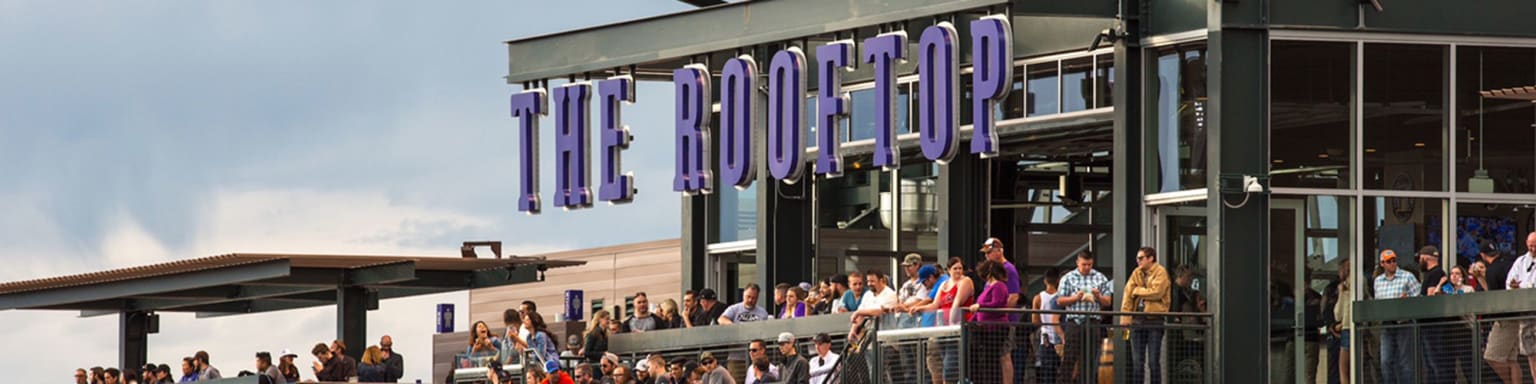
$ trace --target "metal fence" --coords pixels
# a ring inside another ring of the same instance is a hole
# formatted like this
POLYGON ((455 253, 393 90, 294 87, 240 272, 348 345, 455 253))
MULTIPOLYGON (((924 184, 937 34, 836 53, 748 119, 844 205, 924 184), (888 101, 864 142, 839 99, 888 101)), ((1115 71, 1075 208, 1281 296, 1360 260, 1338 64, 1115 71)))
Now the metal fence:
POLYGON ((1209 314, 1189 313, 1148 314, 1144 313, 1022 310, 996 310, 1012 315, 1007 321, 965 323, 961 326, 962 376, 971 383, 1211 383, 1212 362, 1209 314))
MULTIPOLYGON (((1497 383, 1530 382, 1534 378, 1520 344, 1536 345, 1536 328, 1530 333, 1522 332, 1521 327, 1536 327, 1536 315, 1499 315, 1437 318, 1357 324, 1349 340, 1354 371, 1346 373, 1358 383, 1497 383)), ((1349 365, 1341 365, 1341 369, 1352 369, 1349 365)))

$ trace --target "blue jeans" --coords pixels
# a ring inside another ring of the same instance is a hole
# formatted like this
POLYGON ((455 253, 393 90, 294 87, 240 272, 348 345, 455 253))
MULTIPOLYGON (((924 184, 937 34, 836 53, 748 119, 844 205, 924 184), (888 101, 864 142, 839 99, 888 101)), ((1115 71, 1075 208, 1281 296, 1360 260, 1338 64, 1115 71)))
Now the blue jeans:
POLYGON ((1381 331, 1380 359, 1382 375, 1382 383, 1414 383, 1414 377, 1412 353, 1411 349, 1414 341, 1411 337, 1410 328, 1389 328, 1381 331))
POLYGON ((1131 334, 1131 347, 1132 357, 1131 364, 1132 376, 1131 383, 1136 384, 1145 383, 1144 376, 1151 375, 1151 384, 1157 384, 1161 382, 1161 363, 1160 356, 1164 331, 1160 329, 1132 329, 1131 334))
POLYGON ((1455 383, 1455 363, 1454 356, 1446 356, 1444 349, 1446 339, 1444 326, 1429 326, 1419 328, 1422 339, 1420 344, 1421 360, 1427 377, 1425 382, 1438 383, 1455 383))

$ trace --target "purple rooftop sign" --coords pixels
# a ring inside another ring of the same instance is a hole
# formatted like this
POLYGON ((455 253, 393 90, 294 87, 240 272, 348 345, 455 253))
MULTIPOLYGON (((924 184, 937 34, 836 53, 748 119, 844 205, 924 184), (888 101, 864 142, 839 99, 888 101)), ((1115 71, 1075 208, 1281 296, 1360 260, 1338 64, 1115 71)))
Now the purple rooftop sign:
MULTIPOLYGON (((719 90, 713 89, 711 69, 703 64, 690 64, 673 71, 675 161, 673 189, 686 195, 711 193, 715 187, 711 164, 717 160, 724 186, 748 189, 762 172, 787 185, 801 181, 806 167, 807 97, 816 105, 817 149, 814 172, 825 177, 839 177, 845 172, 841 148, 848 134, 843 126, 853 113, 849 97, 842 89, 842 75, 862 62, 874 66, 876 124, 873 164, 887 171, 900 167, 896 109, 897 65, 917 56, 917 123, 919 147, 925 159, 946 165, 959 151, 961 101, 960 36, 953 24, 943 21, 924 29, 913 47, 905 31, 885 33, 862 40, 838 40, 814 48, 816 59, 809 64, 804 47, 788 47, 770 56, 766 75, 759 72, 759 60, 747 54, 732 58, 720 67, 719 90), (714 93, 719 92, 720 141, 712 142, 711 116, 715 113, 714 93), (817 93, 808 95, 809 65, 815 65, 817 93)), ((528 88, 511 96, 511 114, 519 123, 520 191, 517 210, 530 214, 540 214, 542 206, 539 191, 539 120, 548 115, 550 98, 555 102, 556 170, 555 205, 568 210, 592 206, 590 135, 593 82, 573 82, 556 87, 551 94, 542 88, 528 88)), ((970 21, 972 103, 966 106, 974 121, 969 153, 985 158, 998 155, 999 147, 994 108, 1007 97, 1013 76, 1012 27, 1007 17, 994 15, 970 21)), ((631 202, 636 192, 634 175, 623 171, 621 158, 634 136, 621 117, 621 107, 636 102, 635 79, 629 75, 597 81, 599 182, 595 199, 615 204, 631 202)))

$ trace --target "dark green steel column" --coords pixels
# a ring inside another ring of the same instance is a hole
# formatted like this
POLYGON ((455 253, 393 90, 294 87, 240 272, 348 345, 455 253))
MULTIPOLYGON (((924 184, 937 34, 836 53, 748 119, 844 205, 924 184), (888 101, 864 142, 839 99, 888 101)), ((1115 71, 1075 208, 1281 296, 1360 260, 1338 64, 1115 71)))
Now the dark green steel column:
POLYGON ((119 317, 120 330, 119 337, 119 355, 120 361, 119 366, 124 368, 141 367, 147 362, 148 337, 150 326, 150 316, 148 312, 135 311, 133 312, 120 312, 119 317))
POLYGON ((345 355, 360 359, 366 346, 368 298, 367 288, 346 286, 338 288, 336 321, 337 327, 337 338, 347 345, 345 355))
MULTIPOLYGON (((1142 182, 1143 152, 1141 144, 1143 138, 1142 121, 1143 85, 1142 81, 1143 53, 1141 46, 1143 13, 1140 0, 1119 0, 1120 16, 1114 31, 1121 35, 1114 45, 1114 87, 1112 97, 1115 108, 1112 151, 1113 161, 1111 172, 1112 184, 1112 226, 1110 258, 1115 285, 1116 296, 1112 302, 1119 303, 1124 291, 1125 279, 1135 266, 1132 256, 1138 247, 1147 243, 1142 240, 1144 188, 1142 182)), ((1124 372, 1130 368, 1128 348, 1123 338, 1113 338, 1116 342, 1116 372, 1124 372)))
POLYGON ((802 180, 795 184, 787 184, 773 179, 764 172, 759 174, 757 185, 757 267, 755 280, 763 289, 759 296, 759 306, 771 311, 775 310, 772 300, 773 286, 778 283, 795 283, 812 281, 813 257, 811 243, 811 185, 814 181, 808 171, 802 180))
POLYGON ((982 242, 990 235, 989 194, 992 182, 990 169, 992 160, 979 158, 969 154, 959 154, 949 164, 940 167, 939 178, 940 204, 939 241, 939 257, 941 261, 951 257, 962 257, 967 266, 974 268, 981 258, 979 251, 982 242))
POLYGON ((1242 175, 1265 177, 1268 169, 1268 37, 1264 24, 1268 22, 1264 2, 1211 2, 1209 54, 1207 63, 1209 100, 1207 140, 1209 194, 1207 203, 1210 239, 1217 249, 1214 260, 1211 295, 1214 314, 1216 382, 1232 382, 1268 377, 1269 268, 1268 197, 1267 193, 1254 193, 1243 203, 1242 175))

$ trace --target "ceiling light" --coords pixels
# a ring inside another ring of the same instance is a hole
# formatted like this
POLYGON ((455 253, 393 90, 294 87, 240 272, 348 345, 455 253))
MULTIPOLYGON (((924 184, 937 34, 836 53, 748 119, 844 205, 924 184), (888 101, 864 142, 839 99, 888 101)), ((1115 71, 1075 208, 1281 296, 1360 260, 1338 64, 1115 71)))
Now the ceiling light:
POLYGON ((1416 142, 1418 143, 1414 143, 1414 147, 1418 148, 1422 148, 1426 147, 1426 144, 1422 142, 1416 142))
POLYGON ((1275 159, 1271 161, 1273 162, 1271 163, 1278 164, 1283 164, 1285 161, 1282 159, 1275 159))
POLYGON ((1375 153, 1377 149, 1373 148, 1366 148, 1365 151, 1367 153, 1375 153))
POLYGON ((1321 153, 1316 156, 1320 159, 1328 159, 1329 157, 1330 156, 1326 153, 1321 153))

